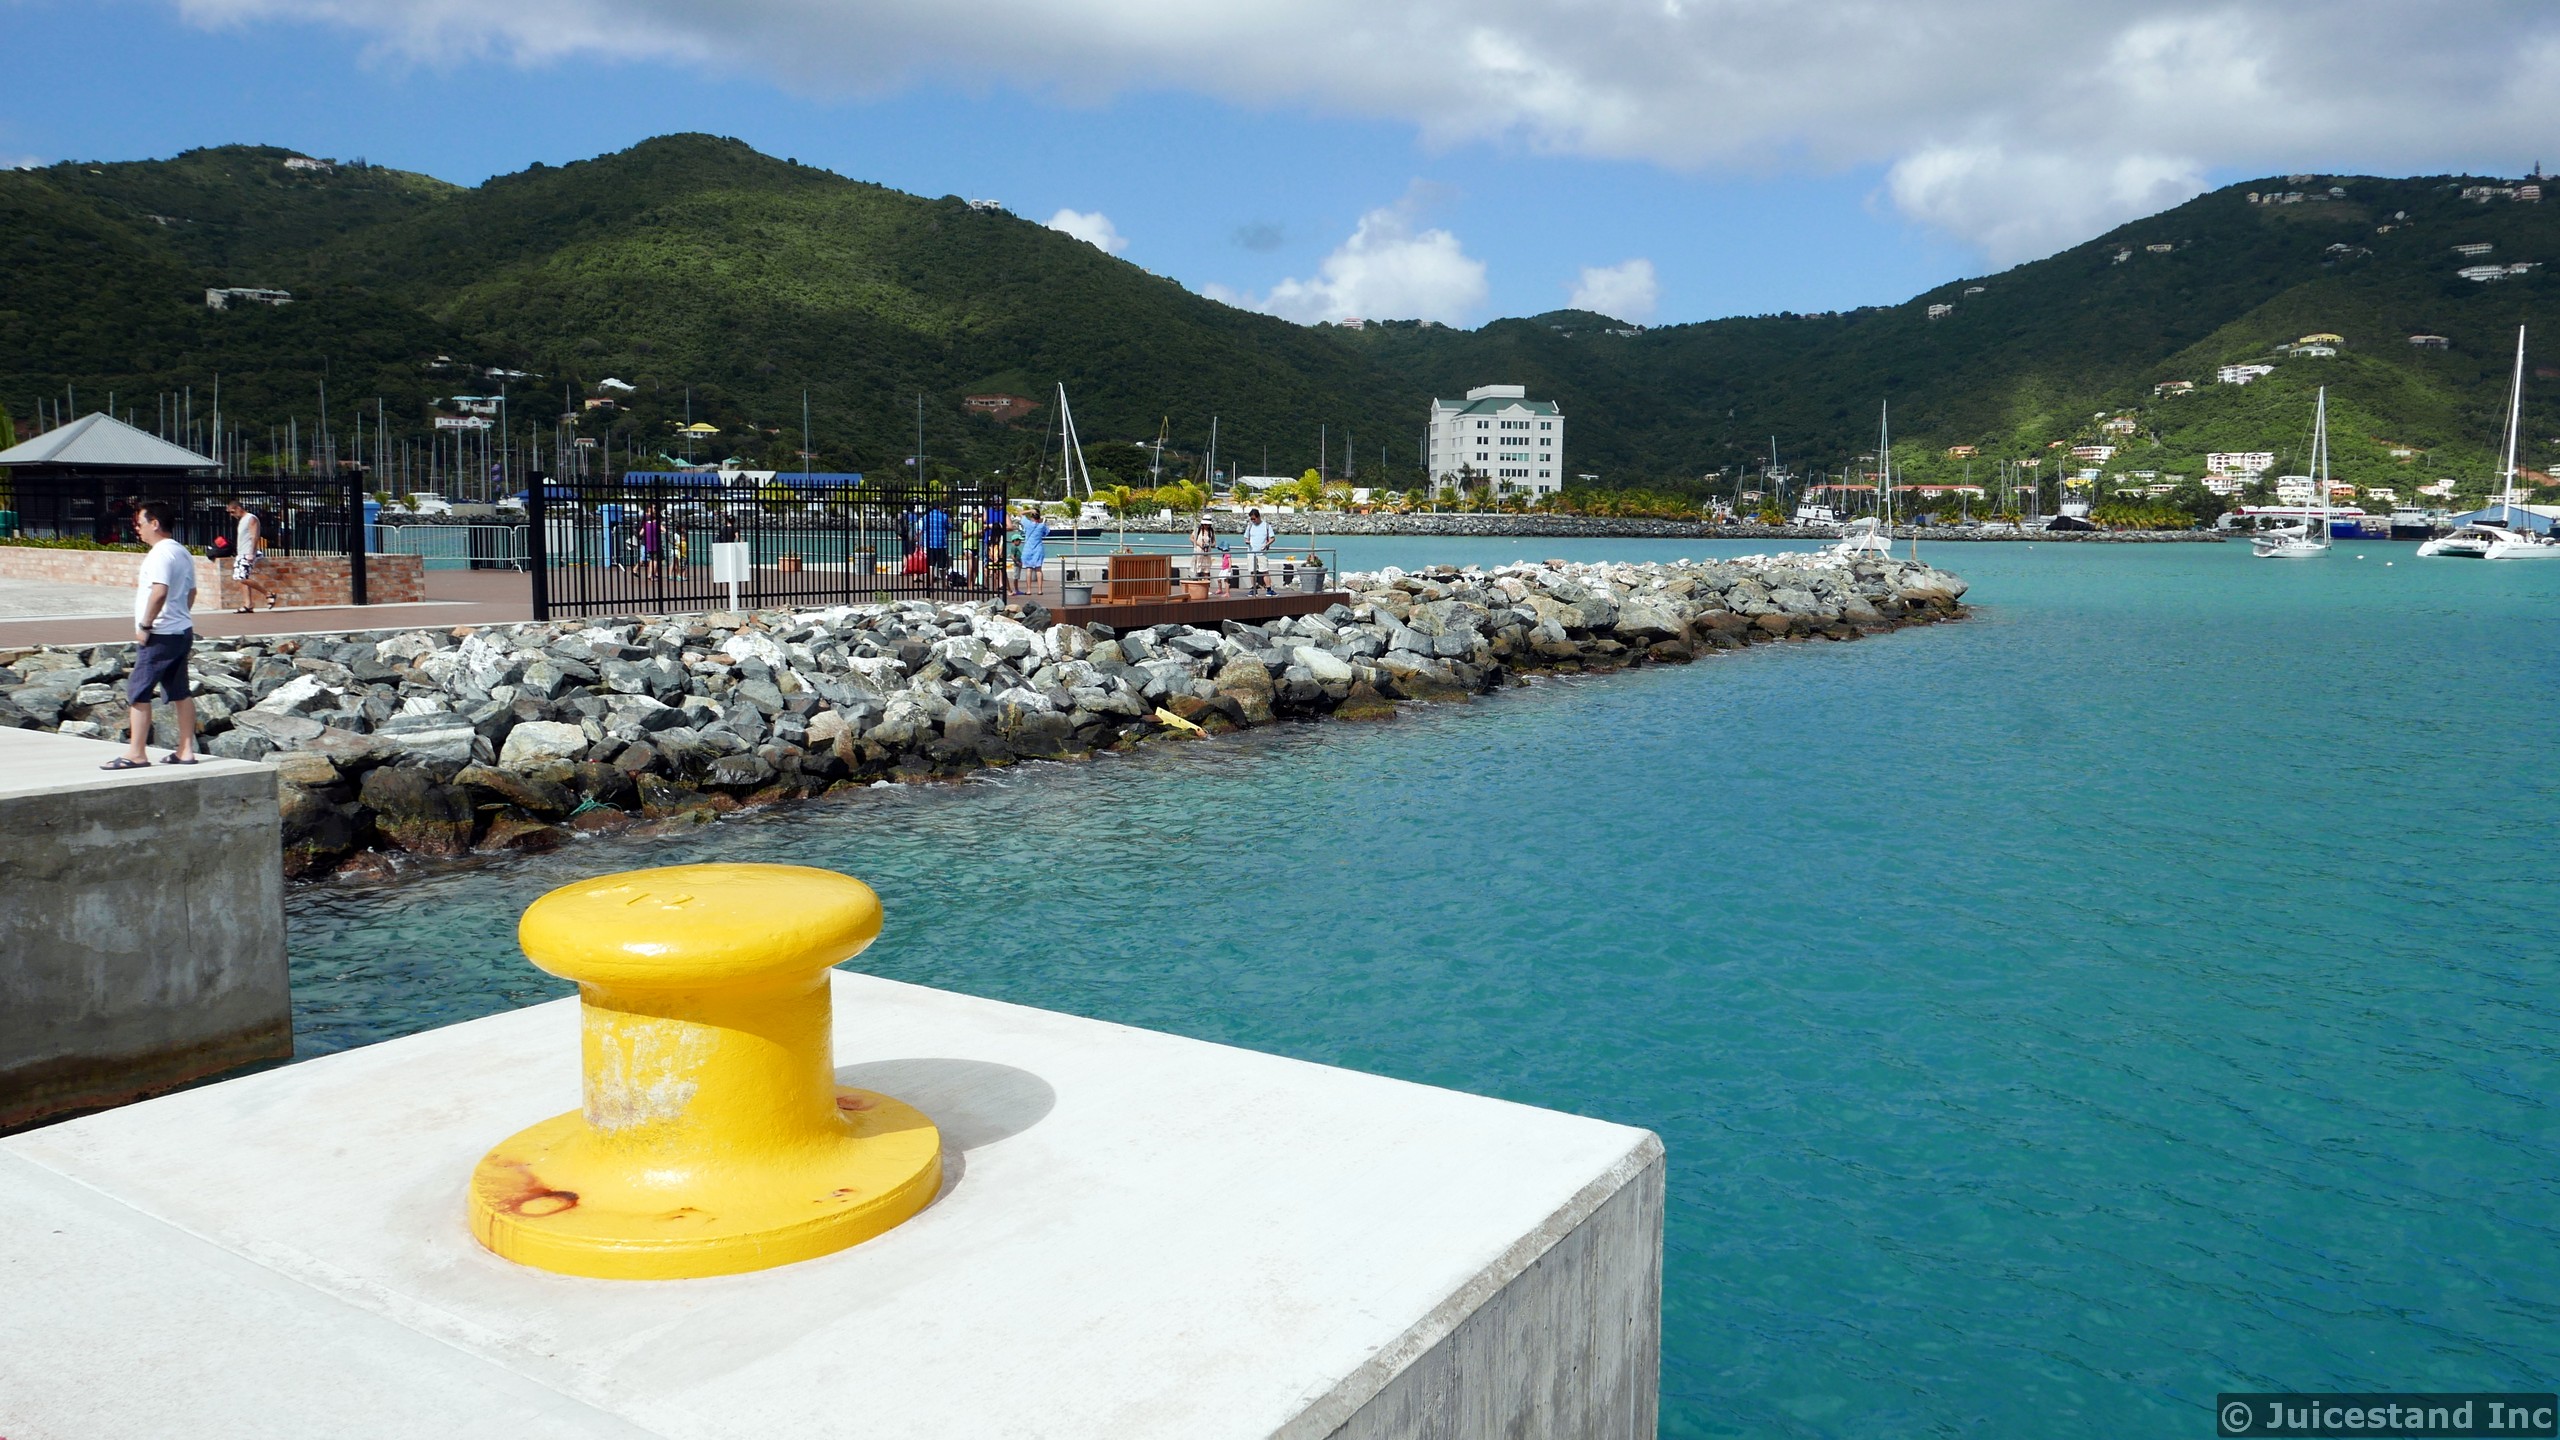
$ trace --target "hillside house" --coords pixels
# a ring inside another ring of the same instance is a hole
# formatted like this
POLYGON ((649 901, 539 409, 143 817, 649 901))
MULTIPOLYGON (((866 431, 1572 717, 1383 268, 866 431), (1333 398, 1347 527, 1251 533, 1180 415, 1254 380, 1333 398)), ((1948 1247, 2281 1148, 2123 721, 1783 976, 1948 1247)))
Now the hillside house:
POLYGON ((2207 474, 2200 483, 2209 493, 2226 498, 2238 495, 2249 482, 2247 476, 2207 474))
POLYGON ((963 405, 970 412, 987 416, 1002 423, 1009 423, 1038 409, 1038 403, 1027 397, 1004 393, 987 393, 964 396, 963 405))
POLYGON ((2159 382, 2152 387, 2156 398, 2192 392, 2195 388, 2195 381, 2178 379, 2159 382))
POLYGON ((2245 385, 2273 372, 2274 366, 2261 363, 2240 363, 2220 366, 2216 373, 2217 383, 2239 385, 2245 385))
POLYGON ((2542 196, 2542 187, 2537 183, 2528 183, 2516 186, 2513 198, 2518 202, 2538 203, 2542 196))
POLYGON ((2276 458, 2273 452, 2210 452, 2206 457, 2207 473, 2214 476, 2231 476, 2247 479, 2255 479, 2274 466, 2276 458))
POLYGON ((2339 353, 2337 346, 2327 344, 2311 344, 2305 343, 2290 347, 2290 353, 2298 357, 2309 358, 2333 358, 2339 353))
POLYGON ((498 397, 465 395, 451 397, 451 403, 455 409, 466 415, 494 416, 498 411, 500 402, 498 397))
POLYGON ((2345 344, 2343 335, 2331 332, 2316 332, 2299 337, 2296 343, 2302 345, 2327 345, 2336 346, 2345 344))
POLYGON ((2163 254, 2173 252, 2175 248, 2173 243, 2151 243, 2144 247, 2147 253, 2163 254))
POLYGON ((2405 462, 2414 460, 2419 452, 2412 446, 2397 444, 2387 444, 2386 453, 2395 460, 2405 462))
POLYGON ((2467 258, 2477 258, 2492 253, 2495 247, 2492 242, 2466 242, 2452 247, 2458 255, 2467 258))
POLYGON ((2138 420, 2130 414, 2108 418, 2099 427, 2102 433, 2129 437, 2137 432, 2138 420))
POLYGON ((1940 319, 1954 311, 1955 307, 1952 303, 1933 303, 1928 306, 1926 313, 1928 319, 1933 321, 1940 319))
POLYGON ((612 377, 606 377, 598 382, 596 388, 600 391, 613 391, 627 394, 636 393, 637 385, 612 377))
POLYGON ((2130 248, 2120 248, 2112 255, 2112 263, 2122 264, 2130 260, 2133 253, 2130 248))
POLYGON ((966 199, 965 203, 970 210, 978 212, 1001 212, 1005 208, 1001 201, 991 198, 966 199))
POLYGON ((618 410, 619 402, 611 397, 593 397, 584 399, 582 409, 589 412, 603 412, 610 413, 618 410))
POLYGON ((1986 293, 1986 287, 1979 285, 1964 286, 1960 293, 1963 297, 1986 293))
POLYGON ((2106 443, 2072 446, 2071 453, 2075 459, 2093 464, 2102 465, 2112 460, 2117 452, 2118 447, 2106 443))
POLYGON ((279 307, 292 302, 290 291, 278 289, 250 287, 228 287, 224 288, 208 288, 203 294, 207 308, 226 311, 234 302, 279 307))
POLYGON ((2486 283, 2504 280, 2510 275, 2510 267, 2500 264, 2486 264, 2462 267, 2455 272, 2461 278, 2476 283, 2486 283))
POLYGON ((2314 483, 2312 477, 2305 475, 2281 475, 2275 481, 2275 495, 2280 504, 2299 505, 2308 504, 2313 497, 2314 483))
POLYGON ((2431 334, 2413 334, 2408 337, 2409 344, 2418 349, 2445 350, 2449 348, 2449 338, 2441 335, 2431 334))
POLYGON ((2446 477, 2424 486, 2418 487, 2418 494, 2440 499, 2450 499, 2456 488, 2456 480, 2446 477))
POLYGON ((1978 456, 1978 446, 1965 444, 1947 447, 1945 453, 1948 458, 1957 459, 1969 459, 1978 456))
POLYGON ((2398 505, 2397 489, 2385 487, 2369 487, 2363 488, 2362 495, 2365 500, 2387 506, 2398 505))
POLYGON ((284 168, 290 171, 325 174, 334 172, 334 165, 330 162, 298 155, 286 159, 282 163, 284 168))

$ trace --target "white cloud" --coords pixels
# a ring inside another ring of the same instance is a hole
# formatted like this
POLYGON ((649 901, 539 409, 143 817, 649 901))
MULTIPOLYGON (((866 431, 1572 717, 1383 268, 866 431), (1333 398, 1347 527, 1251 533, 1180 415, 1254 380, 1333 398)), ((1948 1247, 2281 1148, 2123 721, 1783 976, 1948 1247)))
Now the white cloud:
POLYGON ((1069 208, 1061 208, 1046 222, 1047 228, 1057 230, 1093 245, 1108 254, 1116 255, 1124 251, 1128 243, 1105 214, 1099 211, 1082 212, 1069 208))
POLYGON ((1489 141, 1538 151, 1748 173, 1878 166, 1892 174, 1885 193, 1911 217, 2007 259, 2124 218, 2217 172, 2519 170, 2550 131, 2548 76, 2560 70, 2560 7, 2523 3, 2442 7, 2395 0, 2122 0, 2101 6, 2038 0, 1577 0, 1231 0, 1211 6, 1160 0, 984 0, 970 7, 890 0, 175 0, 200 25, 311 18, 373 33, 379 50, 439 63, 491 55, 537 63, 588 55, 669 59, 730 73, 762 73, 808 94, 876 92, 931 78, 1004 83, 1078 100, 1168 86, 1408 123, 1436 147, 1489 141))
POLYGON ((1610 267, 1582 267, 1577 283, 1572 286, 1568 307, 1601 313, 1615 318, 1640 321, 1650 318, 1659 300, 1659 280, 1652 260, 1640 256, 1610 267))
POLYGON ((1410 199, 1399 205, 1372 210, 1362 217, 1352 235, 1320 264, 1316 278, 1283 280, 1258 299, 1217 285, 1203 287, 1211 298, 1305 323, 1354 317, 1434 320, 1452 324, 1466 324, 1487 300, 1486 266, 1465 253, 1457 237, 1443 228, 1416 229, 1416 203, 1410 199))

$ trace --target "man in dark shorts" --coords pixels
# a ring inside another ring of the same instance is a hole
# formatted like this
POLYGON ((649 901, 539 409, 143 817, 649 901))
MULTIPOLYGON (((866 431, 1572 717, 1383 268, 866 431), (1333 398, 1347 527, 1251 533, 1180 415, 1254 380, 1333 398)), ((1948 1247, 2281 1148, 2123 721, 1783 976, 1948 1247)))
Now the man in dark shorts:
POLYGON ((162 764, 195 765, 196 721, 188 674, 193 636, 191 606, 197 592, 193 556, 170 535, 171 510, 164 502, 148 501, 137 505, 133 517, 137 534, 149 547, 140 567, 135 610, 136 653, 128 689, 128 739, 125 753, 101 768, 109 770, 138 769, 150 764, 146 747, 152 728, 152 696, 155 689, 175 705, 178 746, 162 764))

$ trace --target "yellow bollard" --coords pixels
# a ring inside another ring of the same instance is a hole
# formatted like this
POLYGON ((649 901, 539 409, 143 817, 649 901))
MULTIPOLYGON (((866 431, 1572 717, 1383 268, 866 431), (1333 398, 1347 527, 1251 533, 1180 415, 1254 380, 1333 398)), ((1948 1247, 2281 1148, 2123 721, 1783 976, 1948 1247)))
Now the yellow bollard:
POLYGON ((710 864, 627 872, 572 884, 541 897, 521 918, 518 941, 536 966, 581 985, 584 1108, 532 1125, 488 1152, 474 1172, 468 1206, 474 1236, 499 1256, 541 1269, 597 1278, 668 1279, 744 1272, 829 1254, 889 1230, 920 1211, 939 1190, 941 1136, 926 1116, 895 1099, 834 1084, 829 970, 876 939, 882 919, 878 896, 864 883, 826 870, 780 865, 710 864))

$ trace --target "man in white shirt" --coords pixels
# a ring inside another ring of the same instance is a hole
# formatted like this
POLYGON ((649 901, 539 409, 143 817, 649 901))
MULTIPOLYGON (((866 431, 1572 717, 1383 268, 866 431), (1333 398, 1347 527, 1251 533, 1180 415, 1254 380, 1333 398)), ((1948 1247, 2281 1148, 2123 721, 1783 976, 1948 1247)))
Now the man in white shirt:
POLYGON ((1251 583, 1267 594, 1271 592, 1268 579, 1268 552, 1275 536, 1274 528, 1264 520, 1258 508, 1248 510, 1247 522, 1242 533, 1249 553, 1249 570, 1252 577, 1251 583))
POLYGON ((128 742, 125 753, 101 768, 109 770, 137 769, 150 764, 145 748, 152 729, 152 693, 156 688, 174 704, 177 722, 177 749, 162 764, 196 764, 195 710, 189 685, 188 666, 194 636, 191 613, 196 586, 193 556, 170 535, 171 509, 163 502, 149 501, 136 507, 134 529, 149 548, 140 566, 135 611, 136 652, 128 688, 128 742))

